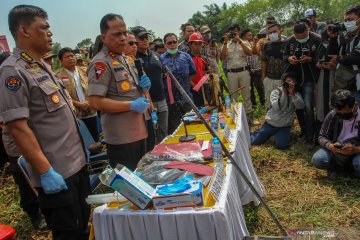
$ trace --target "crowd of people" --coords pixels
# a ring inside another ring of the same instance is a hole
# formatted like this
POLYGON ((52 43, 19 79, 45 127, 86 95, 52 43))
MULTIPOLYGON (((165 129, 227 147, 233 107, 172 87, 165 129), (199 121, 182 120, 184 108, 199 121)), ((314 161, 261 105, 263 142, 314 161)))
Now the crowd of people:
POLYGON ((180 124, 182 115, 191 110, 191 106, 173 83, 164 67, 169 69, 198 107, 209 105, 220 107, 224 102, 224 81, 222 71, 227 80, 228 92, 233 101, 239 101, 239 90, 250 127, 254 122, 253 110, 257 104, 256 89, 260 107, 266 108, 265 122, 258 131, 251 134, 252 145, 261 145, 274 136, 276 147, 287 150, 290 146, 295 114, 301 130, 298 138, 306 141, 309 151, 319 144, 320 148, 312 158, 314 167, 328 170, 330 176, 335 177, 339 172, 349 169, 354 170, 356 176, 360 176, 360 118, 358 105, 360 101, 360 6, 349 8, 344 15, 344 23, 318 22, 316 10, 308 9, 304 14, 304 18, 293 24, 291 37, 283 35, 283 27, 272 17, 266 18, 266 26, 253 36, 253 32, 236 24, 229 26, 220 42, 216 43, 212 37, 212 31, 208 25, 197 27, 188 22, 181 26, 182 39, 180 43, 177 34, 171 32, 150 42, 150 34, 143 26, 134 26, 129 32, 123 16, 116 14, 107 14, 100 20, 100 33, 90 54, 83 49, 78 52, 68 47, 63 48, 56 54, 61 63, 61 69, 54 69, 51 39, 52 34, 46 12, 37 6, 21 5, 13 8, 9 14, 9 28, 17 46, 11 54, 1 54, 0 83, 0 120, 5 151, 1 157, 10 161, 15 182, 19 185, 22 209, 28 214, 35 229, 43 227, 40 210, 53 233, 53 239, 86 239, 90 209, 84 200, 89 194, 90 188, 86 165, 90 152, 84 146, 77 121, 83 121, 95 141, 100 141, 99 128, 102 130, 110 165, 114 168, 119 162, 134 171, 142 156, 168 135, 173 133, 180 124), (20 154, 26 158, 28 171, 32 184, 39 191, 36 198, 15 164, 20 154))

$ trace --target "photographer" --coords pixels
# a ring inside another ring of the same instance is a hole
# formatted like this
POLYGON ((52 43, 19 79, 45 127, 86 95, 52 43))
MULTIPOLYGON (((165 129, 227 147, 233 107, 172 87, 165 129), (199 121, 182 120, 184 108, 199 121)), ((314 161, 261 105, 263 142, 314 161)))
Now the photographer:
POLYGON ((335 72, 334 87, 333 91, 340 89, 346 89, 356 93, 354 95, 357 102, 360 102, 360 78, 358 74, 360 67, 360 5, 359 5, 346 11, 344 19, 344 26, 339 25, 339 24, 334 27, 329 29, 328 33, 332 39, 329 48, 338 50, 338 56, 333 58, 333 62, 336 62, 338 64, 336 74, 335 72), (346 29, 346 33, 345 35, 339 32, 346 29))
MULTIPOLYGON (((247 64, 247 56, 251 56, 253 54, 250 43, 248 41, 244 41, 240 39, 240 29, 239 25, 235 24, 230 26, 227 32, 224 37, 224 42, 220 56, 221 60, 226 59, 228 75, 228 83, 230 92, 234 92, 241 86, 246 86, 242 91, 242 95, 244 103, 244 107, 247 117, 249 123, 252 123, 252 105, 250 97, 250 93, 251 87, 250 85, 251 79, 249 71, 249 67, 247 64)), ((236 101, 238 98, 238 94, 234 94, 233 97, 236 101)))
POLYGON ((359 127, 360 117, 358 103, 355 102, 355 99, 349 90, 338 90, 331 98, 331 103, 334 108, 326 117, 323 124, 320 132, 319 141, 321 148, 312 156, 312 162, 315 167, 321 169, 327 169, 329 177, 335 177, 342 171, 351 168, 351 164, 355 171, 355 176, 360 177, 360 132, 359 127))
POLYGON ((291 126, 293 125, 294 113, 296 109, 300 109, 304 107, 304 103, 299 93, 295 92, 296 84, 295 77, 293 73, 285 73, 282 77, 282 86, 272 92, 270 98, 271 103, 271 107, 268 111, 265 117, 265 122, 259 131, 251 135, 251 141, 252 145, 259 145, 263 144, 269 140, 275 134, 275 139, 276 147, 280 149, 286 149, 290 147, 290 141, 291 143, 290 134, 291 126))
POLYGON ((313 94, 315 84, 319 76, 319 69, 316 68, 317 59, 317 55, 322 46, 321 38, 316 34, 310 32, 308 25, 303 22, 299 22, 293 26, 293 31, 294 35, 290 38, 285 46, 284 56, 285 66, 285 72, 294 72, 296 75, 297 89, 301 94, 305 104, 305 112, 301 109, 297 111, 297 115, 301 129, 301 132, 300 139, 305 135, 307 143, 307 148, 311 149, 313 144, 314 130, 314 117, 313 94))

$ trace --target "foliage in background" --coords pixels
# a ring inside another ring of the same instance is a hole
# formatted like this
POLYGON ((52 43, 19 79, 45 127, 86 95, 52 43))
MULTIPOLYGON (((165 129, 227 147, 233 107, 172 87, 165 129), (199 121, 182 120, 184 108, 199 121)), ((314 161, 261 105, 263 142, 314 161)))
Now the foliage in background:
POLYGON ((296 20, 304 17, 305 9, 312 8, 317 11, 318 19, 322 21, 332 20, 343 21, 343 16, 346 9, 359 3, 359 0, 289 0, 285 1, 281 0, 249 0, 242 4, 234 3, 229 7, 224 3, 221 7, 215 3, 214 4, 203 6, 207 9, 202 12, 197 12, 187 21, 198 27, 207 24, 213 30, 212 33, 216 41, 219 41, 226 31, 229 25, 236 23, 240 25, 242 29, 249 28, 255 31, 258 31, 265 26, 265 20, 267 16, 274 16, 277 21, 287 27, 291 26, 296 20))
POLYGON ((90 47, 90 46, 94 44, 92 40, 90 39, 92 38, 86 38, 84 39, 80 42, 77 44, 75 48, 77 49, 82 48, 88 51, 88 50, 90 47))

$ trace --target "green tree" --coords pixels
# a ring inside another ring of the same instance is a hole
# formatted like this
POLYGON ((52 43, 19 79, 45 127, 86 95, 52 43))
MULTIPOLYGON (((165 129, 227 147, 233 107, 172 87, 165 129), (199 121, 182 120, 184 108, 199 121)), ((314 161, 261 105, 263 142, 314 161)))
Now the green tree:
POLYGON ((289 0, 285 1, 281 0, 249 0, 241 4, 234 3, 229 7, 225 4, 220 8, 216 3, 205 6, 204 12, 196 11, 188 21, 198 27, 207 24, 212 30, 215 40, 219 41, 230 24, 236 23, 240 25, 241 29, 249 28, 256 32, 264 27, 266 17, 273 16, 281 24, 287 27, 287 32, 291 32, 290 28, 297 19, 304 18, 305 9, 312 8, 317 11, 318 19, 321 21, 335 20, 336 21, 343 21, 344 11, 351 6, 359 4, 359 0, 289 0))
POLYGON ((80 49, 78 48, 89 49, 90 46, 94 44, 92 40, 90 39, 92 38, 86 38, 84 39, 80 42, 77 44, 75 48, 80 49))
POLYGON ((212 31, 213 37, 216 40, 220 40, 223 34, 220 23, 221 17, 221 13, 228 8, 226 3, 225 3, 221 6, 220 6, 215 3, 208 5, 203 6, 206 10, 201 13, 201 12, 198 11, 187 21, 193 24, 197 29, 201 29, 199 28, 204 25, 208 25, 212 31))
POLYGON ((61 68, 61 64, 58 58, 57 57, 58 53, 61 48, 61 44, 57 42, 53 43, 51 52, 56 55, 53 59, 54 63, 54 67, 56 71, 58 69, 61 68))

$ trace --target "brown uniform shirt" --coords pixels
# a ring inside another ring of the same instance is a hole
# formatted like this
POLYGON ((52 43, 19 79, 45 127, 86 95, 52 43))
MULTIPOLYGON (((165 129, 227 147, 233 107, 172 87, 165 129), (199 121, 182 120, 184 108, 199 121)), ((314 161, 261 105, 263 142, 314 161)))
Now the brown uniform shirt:
MULTIPOLYGON (((75 116, 70 105, 70 98, 62 83, 52 72, 49 66, 43 61, 39 63, 35 61, 32 57, 19 49, 15 49, 14 54, 4 61, 0 69, 0 121, 7 123, 21 119, 28 119, 28 123, 35 135, 44 154, 55 171, 62 175, 65 179, 71 176, 80 170, 86 164, 86 155, 75 116)), ((35 187, 40 187, 40 181, 39 174, 28 164, 28 170, 31 180, 35 187)))
MULTIPOLYGON (((77 101, 80 101, 79 97, 78 97, 76 89, 76 82, 74 78, 64 69, 66 68, 62 68, 58 71, 56 75, 63 81, 64 85, 69 92, 71 98, 77 101)), ((85 97, 87 97, 88 93, 88 79, 86 73, 86 68, 84 71, 84 69, 80 67, 75 67, 78 71, 82 88, 84 92, 85 97)), ((81 109, 74 106, 75 110, 75 115, 80 119, 96 116, 96 111, 94 110, 90 110, 86 111, 82 110, 81 109)))
MULTIPOLYGON (((138 76, 135 66, 129 62, 128 57, 109 52, 105 45, 100 52, 95 56, 89 66, 87 73, 89 82, 88 95, 104 97, 118 101, 131 101, 141 97, 141 92, 137 86, 137 80, 138 76)), ((138 113, 134 111, 129 111, 125 112, 116 112, 112 113, 106 112, 102 112, 101 117, 105 141, 107 143, 117 145, 130 143, 147 138, 147 130, 146 128, 144 114, 138 113)))

